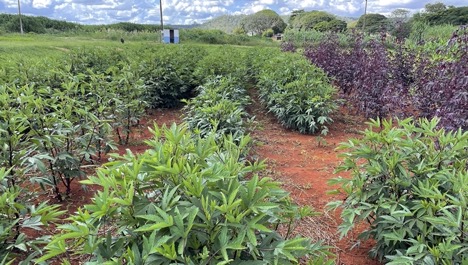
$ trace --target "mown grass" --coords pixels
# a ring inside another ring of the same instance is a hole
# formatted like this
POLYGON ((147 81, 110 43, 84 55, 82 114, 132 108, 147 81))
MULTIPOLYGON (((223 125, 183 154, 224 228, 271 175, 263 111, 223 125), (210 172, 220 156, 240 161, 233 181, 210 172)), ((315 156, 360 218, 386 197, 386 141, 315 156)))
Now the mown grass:
MULTIPOLYGON (((137 47, 155 45, 164 45, 159 42, 159 36, 155 33, 150 33, 146 32, 140 33, 126 33, 111 31, 109 32, 70 34, 10 34, 0 35, 0 61, 21 57, 21 58, 52 57, 58 57, 72 49, 81 48, 89 48, 96 47, 110 49, 132 49, 137 47), (125 40, 124 44, 121 43, 120 38, 125 40)), ((227 39, 222 35, 219 40, 215 38, 213 43, 209 43, 203 42, 203 38, 196 38, 191 35, 188 40, 186 37, 181 45, 224 45, 247 46, 278 46, 278 43, 273 43, 269 40, 263 40, 256 38, 249 39, 244 42, 236 40, 227 39)))

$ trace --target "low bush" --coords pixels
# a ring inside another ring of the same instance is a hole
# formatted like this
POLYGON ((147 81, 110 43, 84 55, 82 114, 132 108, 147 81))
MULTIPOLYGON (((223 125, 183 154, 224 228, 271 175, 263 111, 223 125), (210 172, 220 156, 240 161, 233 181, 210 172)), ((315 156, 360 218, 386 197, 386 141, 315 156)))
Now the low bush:
POLYGON ((216 143, 214 134, 201 138, 192 134, 185 125, 174 125, 170 128, 153 128, 154 139, 146 141, 152 148, 139 156, 128 153, 98 170, 97 175, 82 183, 102 186, 91 202, 69 218, 70 223, 58 227, 59 232, 45 248, 46 254, 35 262, 41 262, 57 256, 65 263, 77 257, 89 264, 105 263, 152 264, 244 264, 250 262, 257 264, 297 264, 301 257, 313 259, 327 257, 329 253, 326 247, 302 237, 289 238, 289 234, 283 237, 276 230, 282 227, 287 230, 300 218, 314 213, 308 208, 300 208, 292 203, 287 193, 268 178, 259 178, 255 173, 263 167, 262 163, 247 163, 240 158, 248 143, 248 138, 242 138, 238 144, 226 138, 220 146, 216 143))
POLYGON ((242 82, 230 76, 223 77, 222 76, 213 77, 202 86, 198 87, 198 95, 187 102, 185 109, 186 113, 184 119, 190 128, 198 133, 203 137, 216 131, 217 139, 222 139, 225 135, 232 134, 235 140, 239 140, 246 132, 249 124, 248 114, 245 110, 246 105, 249 103, 250 99, 242 82))
POLYGON ((140 59, 136 62, 139 74, 144 81, 146 89, 145 99, 151 108, 164 108, 179 106, 181 99, 186 99, 193 96, 195 88, 202 83, 196 79, 194 72, 199 61, 207 55, 207 49, 195 46, 164 46, 160 47, 155 47, 147 50, 143 49, 140 50, 140 59))
POLYGON ((209 49, 207 55, 197 63, 197 66, 194 71, 194 75, 201 85, 214 76, 225 76, 230 75, 235 78, 244 82, 247 82, 249 78, 248 74, 248 62, 249 60, 247 50, 242 48, 235 48, 227 46, 215 47, 209 49))
POLYGON ((38 231, 42 231, 49 225, 57 220, 65 211, 60 211, 58 205, 49 205, 45 202, 35 205, 37 199, 37 194, 29 191, 25 197, 26 191, 14 182, 15 176, 12 176, 11 170, 6 170, 2 167, 0 170, 0 264, 12 264, 14 263, 22 265, 30 264, 32 260, 42 254, 42 246, 50 241, 50 236, 41 236, 27 235, 25 230, 30 229, 38 231))
POLYGON ((407 119, 395 121, 371 121, 369 129, 365 131, 362 139, 353 139, 339 147, 345 150, 343 163, 336 172, 350 171, 352 178, 338 178, 329 183, 342 186, 334 191, 345 194, 347 199, 329 203, 332 209, 343 208, 341 215, 343 222, 339 227, 342 236, 346 235, 357 223, 366 220, 369 226, 358 237, 364 239, 372 238, 377 242, 370 254, 392 264, 465 264, 468 260, 468 148, 468 132, 438 129, 438 119, 414 121, 407 119))
POLYGON ((439 125, 451 130, 468 129, 468 77, 466 69, 468 62, 468 29, 465 25, 453 33, 449 41, 436 40, 428 42, 423 45, 416 45, 410 41, 406 42, 382 35, 380 40, 373 39, 366 41, 362 35, 355 34, 353 49, 341 48, 339 38, 335 35, 328 36, 317 45, 311 45, 305 49, 304 55, 314 64, 325 70, 330 77, 334 79, 340 88, 344 97, 353 106, 368 117, 375 118, 414 116, 428 118, 437 117, 441 119, 439 125))
POLYGON ((253 64, 261 68, 257 73, 257 83, 261 100, 267 107, 269 112, 273 113, 285 128, 297 130, 302 133, 314 133, 320 131, 323 135, 329 131, 326 125, 332 122, 330 115, 337 107, 336 100, 333 98, 336 92, 326 75, 322 70, 309 64, 304 58, 297 54, 287 53, 272 53, 270 57, 262 58, 262 64, 253 64))
POLYGON ((286 52, 292 52, 292 53, 296 52, 297 49, 293 42, 282 42, 281 45, 281 51, 286 52))

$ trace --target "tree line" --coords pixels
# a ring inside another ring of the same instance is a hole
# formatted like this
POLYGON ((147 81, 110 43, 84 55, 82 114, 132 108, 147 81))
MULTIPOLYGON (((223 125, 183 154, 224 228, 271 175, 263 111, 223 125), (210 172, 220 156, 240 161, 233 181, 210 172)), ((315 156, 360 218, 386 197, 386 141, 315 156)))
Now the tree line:
MULTIPOLYGON (((22 15, 23 29, 25 33, 35 33, 39 34, 67 32, 88 32, 103 31, 111 29, 114 30, 121 30, 127 32, 141 31, 152 32, 160 31, 160 26, 151 24, 140 24, 125 22, 116 23, 107 25, 84 25, 76 23, 51 19, 41 16, 28 16, 22 15)), ((0 33, 16 33, 20 32, 19 17, 18 15, 10 14, 0 14, 0 33)))
MULTIPOLYGON (((354 27, 369 33, 375 33, 385 31, 395 35, 408 36, 415 24, 436 25, 450 24, 454 26, 468 24, 468 6, 460 7, 448 6, 441 2, 426 5, 424 11, 411 15, 409 10, 403 9, 396 9, 388 16, 380 14, 364 14, 354 23, 349 24, 332 14, 322 11, 312 10, 314 11, 296 10, 292 12, 287 22, 273 10, 266 9, 250 15, 232 16, 225 16, 218 20, 214 19, 212 23, 208 22, 206 27, 200 26, 203 28, 220 29, 226 32, 242 35, 262 35, 266 37, 289 30, 304 31, 333 32, 342 32, 354 27), (233 29, 226 30, 226 25, 218 25, 222 23, 233 23, 233 29)), ((75 31, 93 32, 112 29, 128 32, 140 31, 155 32, 160 30, 160 26, 151 24, 139 24, 124 22, 107 25, 84 25, 41 17, 23 16, 24 31, 36 33, 53 33, 75 31)), ((0 32, 11 33, 20 31, 18 15, 8 14, 0 14, 0 32)))

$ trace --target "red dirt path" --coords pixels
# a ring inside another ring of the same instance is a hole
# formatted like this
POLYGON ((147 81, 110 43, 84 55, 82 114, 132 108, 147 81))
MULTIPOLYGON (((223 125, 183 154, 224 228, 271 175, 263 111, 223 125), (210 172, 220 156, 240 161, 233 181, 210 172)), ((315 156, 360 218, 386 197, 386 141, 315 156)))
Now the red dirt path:
MULTIPOLYGON (((341 143, 360 136, 359 131, 366 128, 363 119, 341 113, 333 117, 335 122, 329 127, 330 131, 326 136, 312 135, 305 135, 285 129, 280 125, 272 115, 267 114, 258 102, 254 102, 248 111, 256 117, 257 127, 252 134, 257 143, 254 148, 254 155, 261 159, 266 159, 268 167, 268 176, 283 183, 283 187, 290 192, 295 202, 300 205, 309 205, 322 214, 317 217, 311 217, 301 223, 297 229, 300 234, 318 240, 323 240, 326 244, 336 247, 333 251, 336 256, 336 264, 341 265, 381 264, 369 258, 367 253, 372 247, 372 242, 358 242, 356 233, 351 233, 343 240, 339 239, 337 228, 340 222, 339 213, 333 212, 328 212, 324 209, 326 204, 331 201, 344 199, 344 196, 332 196, 327 194, 328 190, 333 189, 327 184, 328 180, 339 176, 334 174, 334 170, 340 163, 342 159, 338 157, 339 152, 334 149, 341 143)), ((341 174, 344 178, 350 176, 341 174)))

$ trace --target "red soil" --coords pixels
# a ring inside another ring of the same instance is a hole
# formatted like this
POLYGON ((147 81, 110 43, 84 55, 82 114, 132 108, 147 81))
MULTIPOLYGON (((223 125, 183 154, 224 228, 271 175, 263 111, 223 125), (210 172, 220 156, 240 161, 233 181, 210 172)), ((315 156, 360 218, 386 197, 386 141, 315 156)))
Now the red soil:
MULTIPOLYGON (((331 201, 344 199, 344 197, 336 195, 332 196, 326 193, 333 188, 327 185, 327 181, 338 176, 350 177, 346 174, 334 175, 334 171, 343 159, 338 157, 340 151, 335 150, 339 144, 353 138, 360 137, 359 131, 366 128, 363 118, 347 115, 344 109, 334 117, 334 123, 329 126, 329 132, 326 136, 314 135, 305 135, 285 129, 280 125, 272 115, 266 114, 265 110, 255 101, 248 111, 256 116, 257 125, 252 134, 257 143, 254 149, 255 155, 261 159, 266 159, 268 167, 268 176, 283 183, 283 188, 289 191, 295 202, 300 205, 309 205, 322 214, 320 216, 308 218, 297 227, 298 233, 316 240, 320 240, 336 248, 332 251, 336 254, 336 264, 343 265, 381 264, 369 258, 367 253, 373 246, 373 242, 361 242, 357 240, 358 232, 352 232, 345 238, 340 240, 337 228, 340 223, 339 212, 327 212, 325 208, 326 204, 331 201)), ((362 231, 363 227, 356 228, 362 231)))

